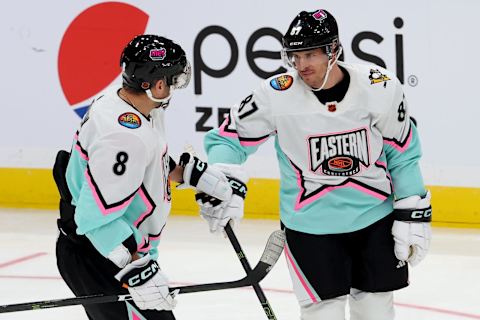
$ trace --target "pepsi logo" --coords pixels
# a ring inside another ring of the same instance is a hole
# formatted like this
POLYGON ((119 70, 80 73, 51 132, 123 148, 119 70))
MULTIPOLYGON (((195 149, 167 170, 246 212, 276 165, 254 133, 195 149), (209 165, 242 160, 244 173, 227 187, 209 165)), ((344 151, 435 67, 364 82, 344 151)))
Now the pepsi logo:
POLYGON ((58 55, 58 70, 61 87, 68 103, 80 117, 84 115, 92 98, 112 83, 121 74, 121 67, 119 63, 121 53, 125 45, 136 35, 145 33, 149 15, 138 8, 127 3, 115 2, 104 2, 89 7, 77 15, 68 26, 62 38, 58 55))

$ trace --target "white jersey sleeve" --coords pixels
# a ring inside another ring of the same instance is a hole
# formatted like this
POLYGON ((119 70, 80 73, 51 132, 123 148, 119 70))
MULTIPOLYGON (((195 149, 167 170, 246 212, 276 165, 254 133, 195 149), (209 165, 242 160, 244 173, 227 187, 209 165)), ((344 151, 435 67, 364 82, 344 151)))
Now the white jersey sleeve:
POLYGON ((422 155, 420 142, 417 130, 410 118, 406 99, 400 82, 396 77, 392 76, 395 82, 395 91, 392 101, 384 111, 380 114, 378 122, 376 126, 380 131, 383 137, 385 154, 386 156, 388 170, 391 174, 392 178, 393 188, 396 198, 399 199, 414 195, 419 195, 424 196, 426 192, 418 161, 422 155))
POLYGON ((262 82, 262 85, 251 94, 244 99, 241 103, 232 107, 231 112, 238 135, 241 146, 256 146, 266 141, 275 131, 274 117, 273 117, 270 104, 268 102, 268 97, 266 93, 265 82, 262 82))
POLYGON ((100 206, 107 208, 132 196, 139 188, 142 183, 148 161, 148 156, 147 149, 142 140, 136 135, 126 132, 114 132, 101 138, 92 145, 89 151, 89 161, 87 170, 90 175, 90 180, 94 186, 94 190, 98 192, 99 202, 100 206))
POLYGON ((393 98, 388 108, 386 108, 381 114, 377 126, 385 139, 395 141, 400 145, 406 142, 410 129, 410 118, 407 109, 407 105, 401 84, 395 76, 394 80, 395 86, 395 93, 393 94, 393 98))

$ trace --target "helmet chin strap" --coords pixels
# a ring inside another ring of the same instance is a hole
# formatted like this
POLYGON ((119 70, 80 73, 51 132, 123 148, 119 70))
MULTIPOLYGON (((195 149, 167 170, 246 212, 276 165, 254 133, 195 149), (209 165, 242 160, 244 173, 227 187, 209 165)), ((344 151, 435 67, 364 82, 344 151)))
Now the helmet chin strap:
POLYGON ((323 89, 328 79, 329 75, 330 72, 334 65, 337 61, 339 56, 341 55, 343 48, 340 46, 338 51, 333 60, 331 60, 329 59, 326 72, 324 78, 324 80, 322 84, 319 88, 312 88, 313 91, 319 91, 323 89))
POLYGON ((154 97, 153 96, 150 89, 145 90, 145 91, 149 99, 153 101, 153 102, 160 103, 160 105, 156 108, 164 108, 168 107, 170 100, 172 96, 172 89, 170 92, 168 96, 164 98, 159 99, 154 97))

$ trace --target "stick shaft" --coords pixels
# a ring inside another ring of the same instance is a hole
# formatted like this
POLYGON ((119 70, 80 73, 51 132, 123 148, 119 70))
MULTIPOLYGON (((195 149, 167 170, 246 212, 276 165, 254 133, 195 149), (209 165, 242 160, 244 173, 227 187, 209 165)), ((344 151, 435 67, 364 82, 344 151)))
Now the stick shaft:
MULTIPOLYGON (((245 271, 248 275, 252 270, 250 265, 233 230, 229 222, 225 227, 225 231, 245 271)), ((266 315, 269 320, 277 320, 277 319, 263 291, 258 282, 252 284, 253 288, 264 311, 266 315)))
MULTIPOLYGON (((102 303, 106 303, 131 300, 131 295, 104 295, 100 294, 98 295, 93 295, 62 299, 40 301, 16 304, 6 305, 0 306, 0 313, 45 309, 59 307, 77 305, 82 304, 82 305, 102 303)), ((251 285, 251 280, 247 277, 236 281, 213 283, 175 287, 170 287, 169 291, 180 290, 179 294, 199 292, 218 290, 237 288, 251 285)))

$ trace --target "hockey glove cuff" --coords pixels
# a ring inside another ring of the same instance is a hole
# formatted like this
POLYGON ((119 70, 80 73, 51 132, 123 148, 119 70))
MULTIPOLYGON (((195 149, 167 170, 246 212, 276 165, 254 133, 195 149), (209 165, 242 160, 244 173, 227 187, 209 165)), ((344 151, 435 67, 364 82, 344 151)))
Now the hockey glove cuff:
POLYGON ((225 174, 211 166, 189 153, 183 153, 180 158, 179 165, 184 168, 183 177, 183 183, 176 187, 179 189, 183 189, 193 187, 199 192, 202 192, 221 201, 226 201, 230 199, 232 195, 232 191, 225 174))
POLYGON ((139 309, 172 310, 176 304, 174 298, 178 292, 169 293, 168 280, 164 274, 160 269, 156 261, 152 260, 148 254, 147 255, 126 265, 115 277, 118 280, 123 283, 123 286, 128 288, 129 292, 139 309))
POLYGON ((394 216, 395 220, 392 227, 392 233, 395 241, 394 250, 396 256, 399 260, 408 262, 413 266, 419 264, 425 257, 429 249, 431 238, 431 223, 432 209, 430 204, 431 194, 429 190, 423 198, 417 195, 408 197, 394 202, 394 216))

